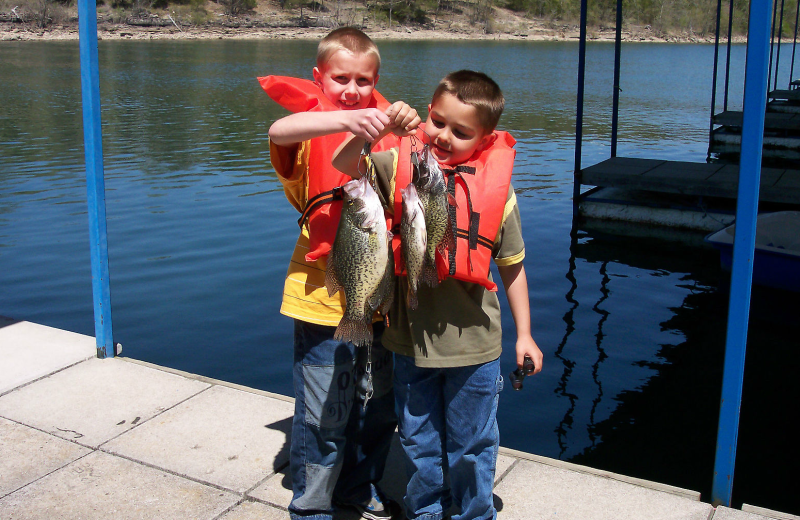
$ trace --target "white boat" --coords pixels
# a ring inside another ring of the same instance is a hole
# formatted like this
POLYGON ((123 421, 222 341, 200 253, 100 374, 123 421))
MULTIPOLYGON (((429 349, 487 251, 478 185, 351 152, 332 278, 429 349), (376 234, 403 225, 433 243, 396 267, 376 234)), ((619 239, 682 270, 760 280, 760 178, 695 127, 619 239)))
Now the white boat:
MULTIPOLYGON (((755 253, 753 268, 753 283, 764 285, 786 290, 800 292, 800 211, 783 211, 779 212, 759 214, 757 218, 755 253)), ((731 270, 735 223, 707 236, 705 240, 719 250, 721 264, 724 269, 731 270)))

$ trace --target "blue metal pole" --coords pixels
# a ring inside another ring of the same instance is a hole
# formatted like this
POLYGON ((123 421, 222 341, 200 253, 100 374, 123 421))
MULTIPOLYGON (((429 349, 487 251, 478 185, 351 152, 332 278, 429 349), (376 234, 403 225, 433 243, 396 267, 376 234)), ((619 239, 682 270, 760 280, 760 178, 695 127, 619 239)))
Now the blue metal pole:
POLYGON ((582 182, 582 165, 581 161, 582 153, 583 120, 584 106, 585 72, 586 59, 587 9, 587 0, 581 0, 580 31, 579 56, 578 69, 578 82, 576 124, 576 141, 574 161, 573 207, 573 222, 577 222, 579 215, 580 193, 580 189, 582 182))
POLYGON ((780 60, 782 37, 782 27, 784 12, 785 0, 781 0, 781 4, 779 21, 777 27, 778 36, 776 57, 775 64, 775 73, 773 90, 777 90, 778 80, 779 64, 780 60))
POLYGON ((106 218, 100 99, 96 4, 95 0, 78 0, 79 24, 79 37, 85 156, 87 181, 87 196, 90 232, 90 247, 97 358, 115 357, 112 328, 106 218))
POLYGON ((721 9, 722 5, 721 0, 717 0, 716 28, 715 35, 714 55, 712 79, 711 108, 709 122, 709 131, 707 155, 707 162, 709 162, 711 158, 711 152, 713 137, 714 123, 714 119, 716 108, 716 95, 718 70, 719 48, 720 25, 721 19, 721 9))
POLYGON ((726 348, 712 492, 712 504, 730 506, 732 496, 733 480, 745 361, 758 204, 766 100, 769 81, 770 31, 770 2, 762 0, 751 2, 746 65, 742 138, 734 246, 726 340, 726 348))
POLYGON ((612 114, 611 157, 617 157, 617 152, 619 109, 620 77, 621 61, 621 39, 622 17, 622 0, 617 0, 616 11, 615 57, 613 89, 612 114))
POLYGON ((734 13, 733 4, 733 0, 730 0, 729 5, 728 34, 727 35, 726 64, 725 83, 724 92, 724 105, 723 110, 727 112, 728 106, 731 60, 732 38, 732 22, 734 13))

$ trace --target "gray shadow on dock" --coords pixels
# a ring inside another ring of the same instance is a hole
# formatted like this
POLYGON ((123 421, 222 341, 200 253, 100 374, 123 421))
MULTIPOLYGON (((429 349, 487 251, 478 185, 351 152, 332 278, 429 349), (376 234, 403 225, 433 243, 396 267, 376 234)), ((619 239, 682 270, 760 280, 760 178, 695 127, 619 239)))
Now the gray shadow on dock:
MULTIPOLYGON (((288 466, 292 421, 292 417, 288 417, 272 423, 264 425, 265 428, 281 432, 285 435, 285 440, 282 446, 276 455, 273 464, 273 470, 276 474, 288 466)), ((290 477, 283 479, 282 484, 288 489, 292 489, 290 477)))

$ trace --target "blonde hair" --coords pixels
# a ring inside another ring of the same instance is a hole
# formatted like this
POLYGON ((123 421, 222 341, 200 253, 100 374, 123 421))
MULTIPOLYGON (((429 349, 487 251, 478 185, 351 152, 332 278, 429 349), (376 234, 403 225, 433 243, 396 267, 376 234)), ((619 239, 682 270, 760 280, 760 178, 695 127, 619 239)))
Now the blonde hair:
POLYGON ((376 71, 380 69, 381 60, 377 45, 362 31, 354 27, 342 27, 332 31, 321 40, 318 46, 316 61, 317 61, 317 66, 321 71, 327 62, 335 52, 342 50, 348 51, 355 55, 370 55, 374 57, 376 62, 376 71))
POLYGON ((449 74, 442 79, 433 94, 432 104, 441 96, 446 93, 453 95, 460 101, 476 108, 479 122, 486 132, 492 132, 496 127, 504 108, 504 96, 497 83, 484 73, 468 70, 460 70, 449 74))

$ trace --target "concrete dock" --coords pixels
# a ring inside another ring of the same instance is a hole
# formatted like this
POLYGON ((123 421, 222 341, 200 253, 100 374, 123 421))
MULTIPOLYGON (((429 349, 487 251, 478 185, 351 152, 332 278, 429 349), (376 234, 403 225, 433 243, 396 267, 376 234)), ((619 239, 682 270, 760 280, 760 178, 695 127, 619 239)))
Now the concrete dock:
MULTIPOLYGON (((218 520, 287 519, 292 486, 287 476, 289 432, 293 410, 293 399, 121 357, 97 360, 94 338, 40 325, 0 317, 0 519, 199 519, 218 520)), ((495 497, 501 519, 623 520, 627 519, 726 520, 800 519, 794 516, 746 506, 741 511, 702 503, 699 493, 501 448, 496 476, 495 497)), ((404 478, 398 443, 394 443, 382 485, 388 494, 400 502, 404 489, 404 478)), ((343 512, 341 519, 354 518, 343 512)))

